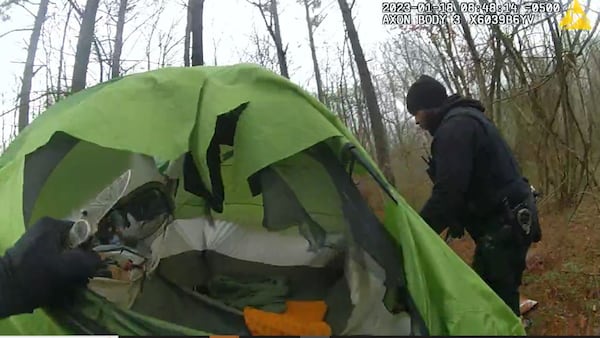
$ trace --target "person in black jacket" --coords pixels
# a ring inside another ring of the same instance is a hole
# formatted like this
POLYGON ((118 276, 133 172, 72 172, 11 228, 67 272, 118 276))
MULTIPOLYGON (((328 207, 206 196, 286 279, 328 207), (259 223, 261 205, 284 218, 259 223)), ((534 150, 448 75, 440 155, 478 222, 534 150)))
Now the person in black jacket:
POLYGON ((14 315, 31 312, 39 307, 63 305, 73 299, 74 293, 86 286, 89 280, 102 265, 101 258, 97 253, 80 249, 65 249, 65 244, 68 234, 73 222, 44 217, 27 229, 18 241, 0 259, 0 318, 4 318, 14 315))
POLYGON ((431 77, 423 75, 409 88, 406 98, 407 109, 420 127, 428 131, 433 137, 427 171, 433 183, 432 193, 419 214, 438 234, 447 229, 450 237, 459 238, 467 231, 476 243, 473 268, 481 277, 514 312, 519 315, 519 288, 525 266, 526 253, 531 243, 540 240, 541 234, 537 218, 537 211, 530 184, 521 174, 512 152, 493 123, 484 114, 484 108, 479 101, 463 97, 457 94, 448 96, 443 85, 431 77))

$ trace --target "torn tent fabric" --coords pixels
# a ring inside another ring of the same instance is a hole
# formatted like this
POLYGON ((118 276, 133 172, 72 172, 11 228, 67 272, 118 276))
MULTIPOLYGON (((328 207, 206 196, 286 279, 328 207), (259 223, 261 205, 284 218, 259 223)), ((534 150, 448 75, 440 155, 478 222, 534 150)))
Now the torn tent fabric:
POLYGON ((283 77, 251 64, 231 66, 168 68, 126 76, 83 90, 51 106, 18 135, 0 159, 0 247, 3 251, 15 242, 30 224, 43 216, 62 218, 98 192, 131 165, 132 154, 143 154, 153 158, 157 168, 170 177, 169 188, 174 193, 175 219, 152 243, 158 266, 135 288, 126 285, 114 296, 124 301, 114 303, 89 287, 70 308, 39 310, 0 321, 0 333, 14 334, 112 333, 122 335, 174 335, 243 334, 249 330, 242 310, 211 296, 207 282, 224 275, 240 284, 249 276, 285 281, 289 292, 275 301, 323 301, 327 310, 322 320, 333 334, 402 335, 524 335, 521 322, 481 279, 446 246, 384 178, 379 168, 335 115, 313 97, 283 77), (373 178, 388 198, 385 219, 378 219, 364 201, 350 177, 358 173, 373 178))

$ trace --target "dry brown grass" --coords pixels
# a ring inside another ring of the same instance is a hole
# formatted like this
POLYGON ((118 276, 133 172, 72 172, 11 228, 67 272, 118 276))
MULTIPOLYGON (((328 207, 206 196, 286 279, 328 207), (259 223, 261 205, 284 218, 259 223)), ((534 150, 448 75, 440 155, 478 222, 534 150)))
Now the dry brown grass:
MULTIPOLYGON (((575 213, 572 207, 567 209, 549 205, 540 206, 540 220, 543 230, 543 240, 533 245, 528 254, 527 267, 521 289, 522 295, 539 302, 538 306, 526 316, 534 322, 528 330, 528 335, 600 335, 600 212, 597 204, 591 196, 584 200, 575 213)), ((414 155, 409 159, 394 158, 394 170, 399 191, 413 208, 418 211, 430 194, 431 184, 425 172, 425 164, 418 156, 414 155)), ((383 195, 377 184, 369 178, 357 178, 359 189, 379 218, 383 220, 383 195)), ((450 245, 454 250, 467 264, 471 264, 474 247, 472 239, 467 235, 463 239, 454 241, 450 245)))
MULTIPOLYGON (((600 217, 593 202, 587 200, 582 203, 575 217, 568 223, 568 217, 574 210, 558 210, 542 209, 539 217, 543 228, 543 240, 533 245, 527 256, 527 267, 521 289, 522 295, 539 302, 538 307, 526 316, 534 322, 528 330, 528 335, 600 335, 600 217)), ((471 263, 475 243, 466 235, 463 239, 454 241, 450 245, 467 264, 471 263)))

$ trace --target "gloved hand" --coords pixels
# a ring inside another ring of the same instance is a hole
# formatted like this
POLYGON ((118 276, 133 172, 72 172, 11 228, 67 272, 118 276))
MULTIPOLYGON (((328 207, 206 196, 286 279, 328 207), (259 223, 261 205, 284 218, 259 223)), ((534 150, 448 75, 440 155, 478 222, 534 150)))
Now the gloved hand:
POLYGON ((66 241, 72 222, 53 219, 47 217, 40 220, 30 227, 12 248, 8 249, 4 257, 0 259, 0 318, 22 313, 32 312, 36 307, 57 305, 62 302, 71 300, 78 288, 84 287, 102 263, 99 254, 79 249, 66 249, 66 241))

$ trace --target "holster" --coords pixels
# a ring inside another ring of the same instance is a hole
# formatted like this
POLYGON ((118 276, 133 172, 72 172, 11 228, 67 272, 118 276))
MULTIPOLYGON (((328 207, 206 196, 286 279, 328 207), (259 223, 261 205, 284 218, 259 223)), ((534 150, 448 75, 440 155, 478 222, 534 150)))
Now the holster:
POLYGON ((515 206, 510 206, 507 199, 503 199, 503 207, 504 211, 503 224, 507 225, 512 231, 515 240, 529 243, 541 241, 541 229, 539 223, 537 212, 537 208, 535 202, 535 198, 532 192, 530 192, 525 200, 515 206))

